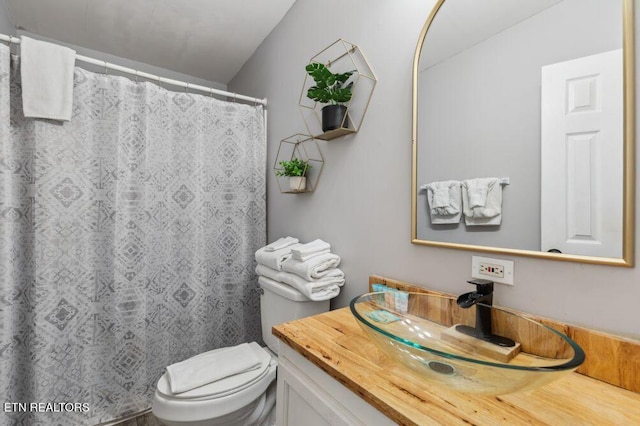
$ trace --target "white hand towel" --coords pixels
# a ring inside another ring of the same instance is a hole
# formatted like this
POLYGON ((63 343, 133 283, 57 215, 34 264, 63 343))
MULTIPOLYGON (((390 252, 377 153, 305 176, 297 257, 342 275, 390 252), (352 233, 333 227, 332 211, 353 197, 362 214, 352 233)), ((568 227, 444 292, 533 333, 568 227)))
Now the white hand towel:
POLYGON ((282 270, 282 264, 284 261, 292 256, 292 249, 300 245, 301 244, 295 244, 278 250, 272 251, 266 251, 266 247, 260 248, 255 254, 255 258, 258 263, 279 271, 282 270))
POLYGON ((431 224, 456 224, 460 222, 462 210, 461 204, 460 181, 449 180, 449 181, 434 182, 420 186, 420 189, 427 190, 427 198, 431 224))
MULTIPOLYGON (((340 256, 332 253, 326 253, 314 257, 306 261, 302 262, 292 257, 283 262, 281 270, 295 274, 307 280, 313 280, 321 278, 331 273, 341 262, 340 256)), ((332 276, 336 276, 334 273, 332 276)))
POLYGON ((36 40, 21 36, 21 72, 23 109, 25 117, 40 118, 70 121, 72 113, 73 84, 75 57, 75 50, 54 44, 36 40))
POLYGON ((467 192, 469 203, 470 208, 480 207, 485 207, 486 205, 488 188, 485 186, 480 187, 476 186, 476 187, 467 188, 467 192))
POLYGON ((433 203, 432 208, 446 208, 450 207, 450 199, 449 188, 445 187, 435 188, 433 195, 433 203))
POLYGON ((290 246, 299 242, 300 241, 296 238, 292 237, 287 237, 281 238, 274 242, 266 246, 265 247, 265 251, 270 252, 282 249, 290 246))
POLYGON ((216 381, 234 375, 255 369, 260 366, 260 361, 248 344, 244 343, 234 347, 216 349, 168 366, 166 372, 171 392, 175 394, 184 392, 216 381))
POLYGON ((462 192, 463 212, 465 216, 465 224, 469 226, 501 225, 502 210, 502 186, 499 178, 477 178, 462 181, 462 192))
POLYGON ((294 258, 300 261, 305 261, 311 258, 322 254, 329 253, 331 247, 329 243, 327 243, 320 239, 317 239, 309 243, 303 245, 292 249, 293 258, 294 258))
MULTIPOLYGON (((332 299, 338 295, 340 291, 340 287, 337 285, 327 285, 329 286, 317 287, 313 288, 312 291, 300 292, 308 298, 313 301, 320 301, 332 299)), ((266 276, 259 276, 258 281, 261 285, 265 282, 269 284, 278 283, 282 283, 276 280, 274 280, 266 276)))
POLYGON ((303 278, 291 273, 283 271, 277 271, 262 265, 257 265, 255 272, 261 277, 265 277, 284 284, 288 285, 297 290, 311 300, 317 301, 322 300, 326 300, 336 296, 340 292, 339 287, 343 286, 345 282, 344 275, 341 270, 335 270, 336 277, 329 274, 321 279, 309 281, 303 278), (331 290, 326 289, 331 288, 331 290))

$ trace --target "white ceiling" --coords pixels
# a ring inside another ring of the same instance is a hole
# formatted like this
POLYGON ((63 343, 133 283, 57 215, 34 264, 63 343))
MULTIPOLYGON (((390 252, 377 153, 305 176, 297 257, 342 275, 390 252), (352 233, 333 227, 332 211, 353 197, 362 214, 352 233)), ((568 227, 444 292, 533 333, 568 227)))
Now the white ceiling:
POLYGON ((231 80, 275 26, 280 22, 295 0, 6 0, 17 28, 54 39, 224 84, 231 80))

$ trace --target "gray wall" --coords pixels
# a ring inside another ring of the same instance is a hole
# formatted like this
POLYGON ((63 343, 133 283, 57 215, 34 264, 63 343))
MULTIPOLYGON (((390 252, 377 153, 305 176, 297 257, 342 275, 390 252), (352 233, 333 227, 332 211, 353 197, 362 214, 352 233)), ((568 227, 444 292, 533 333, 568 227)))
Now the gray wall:
POLYGON ((0 33, 8 35, 15 35, 15 26, 12 18, 10 14, 5 1, 0 1, 0 33))
MULTIPOLYGON (((419 239, 535 250, 540 250, 540 156, 541 66, 622 48, 621 4, 614 2, 603 7, 603 0, 566 0, 468 49, 421 72, 420 76, 419 133, 418 184, 446 180, 460 180, 478 177, 509 177, 512 183, 504 188, 502 222, 501 226, 430 225, 425 190, 418 193, 418 235, 419 239)), ((439 14, 447 12, 447 2, 439 14)), ((470 14, 474 15, 479 12, 471 9, 470 14)), ((428 35, 425 43, 432 42, 428 35)))
MULTIPOLYGON (((334 251, 342 256, 347 282, 340 296, 333 301, 333 307, 346 306, 351 298, 366 291, 369 274, 378 274, 453 293, 468 291, 470 287, 465 281, 470 275, 472 252, 410 245, 411 71, 413 55, 420 30, 435 0, 407 0, 400 2, 377 0, 324 1, 298 0, 282 22, 263 43, 229 86, 235 90, 269 98, 268 240, 288 235, 298 236, 304 241, 321 238, 331 243, 334 251), (369 110, 359 133, 320 144, 326 165, 315 193, 300 195, 280 194, 271 170, 280 140, 304 128, 297 106, 304 75, 304 66, 311 57, 339 37, 360 46, 379 80, 369 110)), ((625 268, 502 256, 515 260, 515 286, 497 286, 496 303, 505 306, 568 322, 640 337, 640 318, 636 302, 640 299, 640 269, 625 268)), ((640 263, 640 251, 636 251, 636 263, 640 263)), ((639 12, 636 18, 636 26, 640 28, 639 12)), ((640 242, 640 231, 636 231, 636 240, 640 242)), ((640 50, 639 36, 635 48, 640 50)))

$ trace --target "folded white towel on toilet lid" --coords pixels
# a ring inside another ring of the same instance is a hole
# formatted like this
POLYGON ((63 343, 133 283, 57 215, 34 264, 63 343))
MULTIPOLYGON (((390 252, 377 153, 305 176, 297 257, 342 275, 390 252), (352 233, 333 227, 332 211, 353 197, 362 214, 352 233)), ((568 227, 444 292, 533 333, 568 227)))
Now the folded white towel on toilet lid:
POLYGON ((171 365, 166 368, 166 372, 171 392, 175 394, 183 392, 241 373, 259 368, 261 364, 260 360, 246 342, 237 346, 213 350, 171 365))

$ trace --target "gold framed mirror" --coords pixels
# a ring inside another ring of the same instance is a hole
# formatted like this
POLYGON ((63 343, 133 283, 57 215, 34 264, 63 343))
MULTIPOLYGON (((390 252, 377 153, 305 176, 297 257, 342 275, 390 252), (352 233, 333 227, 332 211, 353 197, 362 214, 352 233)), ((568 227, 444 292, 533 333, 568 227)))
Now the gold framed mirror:
POLYGON ((634 262, 635 208, 635 90, 633 0, 438 0, 420 35, 413 62, 412 120, 412 244, 576 262, 632 267, 634 262))

